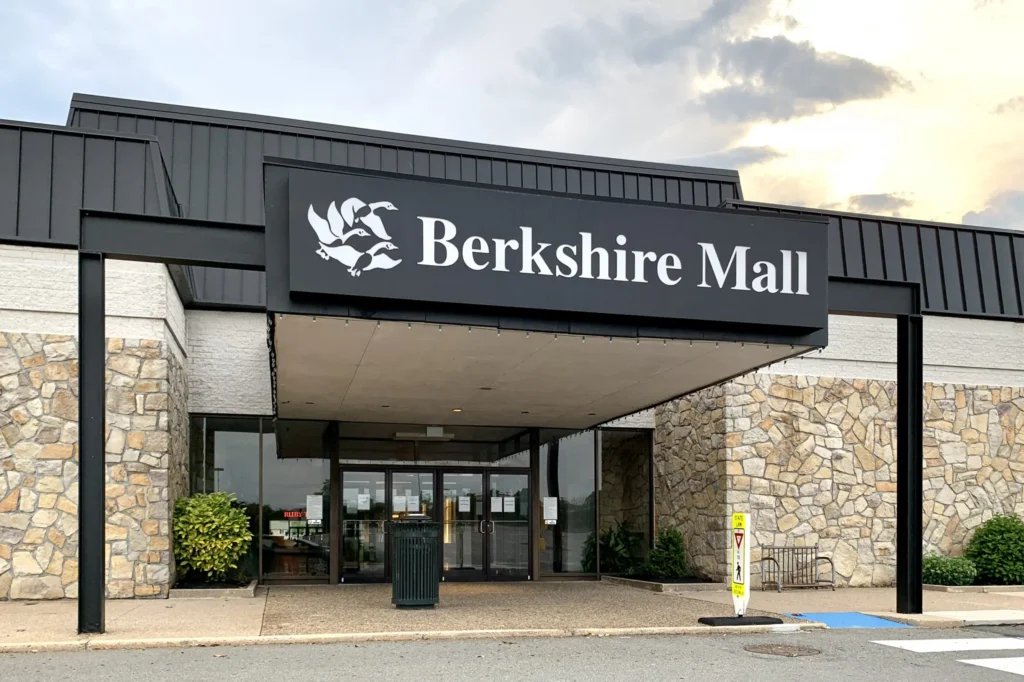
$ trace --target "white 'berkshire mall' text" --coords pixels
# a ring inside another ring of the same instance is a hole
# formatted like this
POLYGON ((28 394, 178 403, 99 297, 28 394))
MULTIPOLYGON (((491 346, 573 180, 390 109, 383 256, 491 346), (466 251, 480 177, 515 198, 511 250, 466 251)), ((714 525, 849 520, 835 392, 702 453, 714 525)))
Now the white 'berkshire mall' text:
MULTIPOLYGON (((675 252, 660 253, 639 250, 609 249, 593 246, 591 232, 579 232, 580 244, 553 244, 534 241, 533 228, 521 226, 521 240, 493 238, 489 241, 479 236, 466 237, 459 248, 456 244, 457 228, 451 221, 441 218, 419 216, 422 226, 422 260, 418 263, 425 266, 448 267, 460 261, 472 271, 490 270, 510 273, 508 252, 518 252, 521 257, 519 273, 560 277, 647 283, 647 263, 652 264, 658 280, 671 287, 682 281, 683 262, 675 252), (554 257, 553 269, 546 258, 554 257)), ((697 287, 784 294, 807 295, 807 252, 781 249, 778 263, 765 260, 750 262, 748 258, 749 246, 736 245, 724 266, 714 244, 698 241, 701 252, 701 278, 697 287)), ((625 246, 628 238, 619 234, 616 239, 617 246, 625 246)))

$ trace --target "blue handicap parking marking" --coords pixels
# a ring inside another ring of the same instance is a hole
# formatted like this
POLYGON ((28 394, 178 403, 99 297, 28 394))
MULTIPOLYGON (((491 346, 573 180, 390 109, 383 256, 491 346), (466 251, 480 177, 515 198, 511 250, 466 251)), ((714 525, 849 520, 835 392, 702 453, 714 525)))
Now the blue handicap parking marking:
POLYGON ((856 612, 822 612, 820 613, 791 613, 783 615, 795 618, 823 623, 833 629, 856 628, 909 628, 913 626, 902 623, 856 612))

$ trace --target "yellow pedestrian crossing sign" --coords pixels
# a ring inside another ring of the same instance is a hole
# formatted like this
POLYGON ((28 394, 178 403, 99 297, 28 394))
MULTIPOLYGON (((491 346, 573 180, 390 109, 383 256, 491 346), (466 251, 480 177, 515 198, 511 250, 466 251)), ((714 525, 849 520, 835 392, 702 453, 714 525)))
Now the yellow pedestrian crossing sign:
POLYGON ((745 513, 734 513, 731 518, 730 541, 731 588, 735 614, 739 617, 744 615, 749 598, 750 566, 750 553, 748 537, 749 515, 745 513))

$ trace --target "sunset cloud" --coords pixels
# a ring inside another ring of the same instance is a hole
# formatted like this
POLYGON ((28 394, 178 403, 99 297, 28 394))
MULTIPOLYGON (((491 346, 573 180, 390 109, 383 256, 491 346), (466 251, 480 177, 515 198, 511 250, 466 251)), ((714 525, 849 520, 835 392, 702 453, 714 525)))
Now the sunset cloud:
POLYGON ((644 160, 739 169, 747 199, 837 207, 951 222, 966 219, 1014 224, 1015 193, 1024 192, 1024 43, 1018 36, 1024 20, 1024 2, 951 0, 937 13, 933 0, 833 0, 519 0, 513 3, 476 0, 305 1, 249 0, 243 13, 234 4, 192 0, 42 0, 0 3, 0 117, 63 124, 73 91, 242 111, 488 143, 644 160))

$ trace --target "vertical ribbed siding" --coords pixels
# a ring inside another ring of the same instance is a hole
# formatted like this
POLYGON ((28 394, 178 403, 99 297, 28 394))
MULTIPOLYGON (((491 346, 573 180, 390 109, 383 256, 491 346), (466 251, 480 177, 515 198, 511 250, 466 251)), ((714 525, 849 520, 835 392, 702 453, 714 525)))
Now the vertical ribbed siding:
MULTIPOLYGON (((75 108, 71 125, 104 130, 156 134, 185 217, 263 225, 264 217, 262 190, 262 163, 264 155, 426 177, 576 195, 653 201, 679 205, 714 206, 739 197, 738 179, 717 181, 653 173, 615 171, 564 164, 531 162, 478 154, 442 152, 413 145, 378 144, 337 136, 279 132, 250 127, 241 122, 235 126, 124 113, 108 113, 75 108)), ((205 268, 194 268, 197 302, 260 307, 266 306, 264 274, 205 268)))
POLYGON ((165 181, 155 164, 158 155, 153 142, 142 139, 116 139, 112 136, 90 134, 86 131, 43 126, 0 123, 0 236, 36 243, 72 246, 79 242, 79 209, 120 210, 154 215, 167 214, 170 209, 160 198, 168 196, 165 181))
POLYGON ((577 195, 650 201, 680 205, 717 206, 724 201, 735 199, 738 192, 737 183, 587 169, 565 165, 519 162, 475 155, 445 154, 407 147, 387 146, 297 134, 289 134, 234 127, 79 111, 73 119, 77 125, 105 130, 134 129, 152 131, 158 138, 185 216, 262 225, 264 220, 262 197, 262 164, 264 155, 433 178, 577 195), (124 123, 125 119, 134 119, 134 126, 124 123))
POLYGON ((829 220, 829 275, 833 277, 867 278, 875 280, 917 282, 922 285, 922 305, 925 313, 1019 319, 1024 315, 1024 234, 966 226, 935 224, 884 217, 864 216, 806 209, 762 205, 748 202, 731 202, 733 207, 763 212, 825 217, 829 220))

